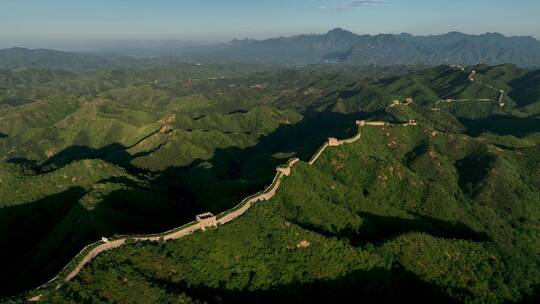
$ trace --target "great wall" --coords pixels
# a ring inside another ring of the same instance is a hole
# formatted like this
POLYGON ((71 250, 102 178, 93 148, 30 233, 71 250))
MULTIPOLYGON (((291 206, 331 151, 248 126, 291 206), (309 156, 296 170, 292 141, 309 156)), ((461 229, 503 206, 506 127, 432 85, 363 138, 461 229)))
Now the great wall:
MULTIPOLYGON (((430 109, 433 111, 440 111, 439 104, 444 103, 450 104, 452 103, 459 102, 478 101, 489 102, 493 100, 489 98, 465 99, 459 99, 447 98, 435 101, 435 105, 430 109)), ((502 101, 505 95, 505 91, 501 89, 498 89, 489 84, 477 81, 481 85, 498 92, 497 104, 501 107, 504 107, 506 104, 502 101)), ((387 108, 392 108, 404 105, 404 106, 409 105, 414 102, 412 97, 408 97, 403 103, 398 100, 394 100, 389 104, 387 108)), ((474 69, 467 77, 467 80, 471 82, 475 82, 477 73, 474 69)), ((466 73, 465 67, 462 66, 450 65, 450 67, 466 73)), ((413 125, 416 123, 413 121, 409 121, 408 125, 413 125)))
MULTIPOLYGON (((263 190, 247 197, 236 206, 231 209, 216 215, 207 212, 196 216, 196 220, 171 230, 158 234, 118 236, 110 239, 103 236, 101 240, 84 247, 53 279, 33 290, 37 292, 48 287, 60 288, 78 275, 82 268, 101 252, 111 250, 133 242, 146 241, 151 241, 156 242, 179 239, 185 236, 190 235, 199 230, 203 231, 211 227, 216 228, 229 222, 242 215, 256 203, 262 201, 268 201, 275 195, 281 184, 282 178, 290 175, 295 164, 301 160, 297 158, 292 158, 287 163, 276 168, 276 174, 271 184, 263 190)), ((337 146, 353 143, 359 140, 361 136, 361 129, 365 126, 384 126, 389 124, 383 121, 368 121, 361 120, 356 121, 357 131, 356 135, 347 139, 339 140, 333 137, 329 138, 317 151, 307 164, 313 165, 316 161, 328 147, 337 146)), ((38 302, 44 293, 41 293, 27 300, 27 302, 38 302)), ((416 121, 411 120, 402 126, 416 125, 416 121)))
MULTIPOLYGON (((503 99, 505 95, 505 90, 496 88, 489 84, 481 82, 482 81, 477 81, 477 74, 476 70, 472 70, 470 74, 469 73, 467 77, 468 81, 472 82, 476 81, 482 85, 490 89, 498 92, 497 104, 501 107, 505 106, 503 99)), ((437 106, 441 103, 447 103, 462 102, 473 101, 470 99, 456 99, 449 98, 445 99, 436 101, 435 106, 432 110, 441 110, 437 106)), ((450 67, 454 68, 466 73, 465 67, 461 66, 455 66, 451 65, 450 67)), ((479 101, 484 101, 488 102, 492 99, 486 98, 473 99, 479 101)))
MULTIPOLYGON (((100 253, 120 247, 127 243, 142 241, 151 241, 156 242, 179 239, 200 230, 204 231, 208 228, 216 228, 229 222, 242 215, 256 203, 262 201, 268 201, 275 195, 281 184, 283 176, 290 176, 292 169, 296 163, 301 161, 297 158, 293 158, 283 165, 277 167, 275 176, 271 184, 263 190, 247 197, 234 207, 217 215, 207 212, 196 216, 196 220, 171 230, 158 234, 118 236, 110 239, 104 237, 99 241, 84 247, 54 278, 32 291, 37 292, 42 289, 54 286, 57 290, 77 276, 84 266, 100 253), (61 276, 66 276, 61 281, 61 276)), ((351 138, 340 140, 330 136, 307 163, 312 166, 329 146, 331 147, 354 143, 360 139, 362 126, 384 126, 390 124, 383 121, 372 121, 356 120, 357 134, 351 138)), ((387 107, 391 108, 403 105, 410 105, 414 100, 409 97, 403 104, 398 100, 394 100, 387 107)), ((502 101, 505 91, 499 90, 488 84, 482 84, 499 92, 498 102, 501 107, 505 105, 502 101)), ((446 99, 437 101, 436 105, 442 102, 451 103, 461 101, 469 101, 469 99, 446 99)), ((475 81, 476 71, 474 70, 466 77, 471 83, 475 81)), ((400 125, 407 126, 417 126, 417 121, 412 119, 400 125)), ((43 294, 39 294, 27 300, 27 302, 38 302, 43 294)), ((465 68, 461 66, 451 66, 464 72, 465 68)), ((170 131, 162 126, 159 132, 170 131)), ((491 99, 476 99, 480 101, 491 101, 491 99)), ((439 108, 432 108, 433 111, 439 108)))

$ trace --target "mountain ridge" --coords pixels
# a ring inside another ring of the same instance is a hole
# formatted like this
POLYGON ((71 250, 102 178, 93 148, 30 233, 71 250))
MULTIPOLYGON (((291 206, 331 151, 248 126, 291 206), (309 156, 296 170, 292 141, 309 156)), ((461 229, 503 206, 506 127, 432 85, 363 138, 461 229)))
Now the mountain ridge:
POLYGON ((485 63, 491 65, 510 63, 525 67, 535 67, 540 66, 540 42, 531 36, 506 36, 502 34, 489 32, 478 35, 467 34, 455 31, 444 34, 436 35, 416 36, 408 33, 394 34, 357 34, 341 28, 335 28, 323 34, 303 34, 286 37, 280 37, 257 40, 247 38, 243 40, 235 39, 229 42, 205 48, 194 48, 199 55, 206 53, 217 58, 225 58, 229 60, 273 62, 288 64, 313 64, 327 61, 341 63, 367 65, 425 64, 434 65, 451 63, 456 64, 472 64, 485 63))
POLYGON ((530 36, 506 36, 500 33, 492 32, 476 35, 454 31, 438 35, 413 35, 409 33, 391 34, 357 34, 341 28, 336 28, 322 34, 303 34, 287 37, 283 36, 259 40, 247 38, 232 40, 221 44, 183 47, 174 42, 155 43, 156 47, 150 46, 139 53, 134 49, 129 47, 93 52, 71 52, 48 49, 31 49, 16 47, 0 50, 0 69, 14 69, 37 68, 60 69, 77 71, 125 68, 146 68, 167 66, 172 63, 187 62, 230 63, 234 62, 251 63, 268 63, 300 66, 313 64, 328 63, 354 65, 372 65, 381 66, 404 65, 428 65, 453 64, 468 65, 481 64, 496 65, 509 63, 528 68, 540 67, 540 41, 530 36))
MULTIPOLYGON (((276 165, 291 157, 308 159, 326 137, 349 138, 353 121, 370 118, 397 123, 415 119, 422 125, 432 125, 439 135, 437 139, 466 136, 479 136, 502 147, 528 148, 538 145, 540 126, 537 119, 540 108, 538 73, 509 65, 495 66, 442 66, 405 72, 406 68, 372 68, 336 65, 278 68, 231 65, 186 64, 162 69, 76 73, 42 70, 0 71, 0 109, 0 179, 5 187, 0 187, 0 223, 9 229, 1 231, 3 240, 14 249, 4 253, 3 294, 10 294, 37 285, 49 278, 86 244, 116 234, 149 233, 167 230, 191 219, 200 212, 209 211, 216 214, 233 206, 245 195, 255 192, 270 181, 276 165), (475 69, 475 82, 467 79, 475 69), (499 92, 505 90, 502 107, 499 92)), ((485 176, 493 178, 511 166, 514 173, 520 170, 500 157, 498 163, 481 149, 446 161, 448 178, 460 182, 453 185, 460 196, 473 197, 478 194, 485 176), (478 167, 479 176, 467 176, 467 169, 471 164, 478 167), (458 174, 453 170, 456 159, 458 174)), ((431 130, 410 145, 408 154, 395 160, 427 175, 429 182, 431 156, 423 141, 430 141, 431 130)), ((504 186, 512 177, 506 173, 507 180, 490 179, 504 186)), ((374 193, 372 187, 365 184, 366 192, 374 193)), ((381 165, 375 157, 371 166, 381 165)), ((421 225, 404 220, 404 225, 421 225)))

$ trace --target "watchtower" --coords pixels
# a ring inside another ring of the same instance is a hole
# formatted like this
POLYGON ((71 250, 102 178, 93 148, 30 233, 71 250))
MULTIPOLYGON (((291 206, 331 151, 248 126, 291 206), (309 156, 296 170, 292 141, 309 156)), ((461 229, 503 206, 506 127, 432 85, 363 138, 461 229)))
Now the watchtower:
POLYGON ((217 221, 216 216, 209 212, 201 214, 200 214, 196 216, 196 219, 198 223, 199 223, 202 230, 206 230, 207 227, 217 227, 217 221))
POLYGON ((286 176, 290 176, 291 172, 291 167, 289 166, 285 167, 278 167, 276 168, 277 172, 281 172, 282 173, 286 176))
POLYGON ((405 123, 404 126, 417 126, 417 121, 414 119, 409 119, 408 123, 405 123))
POLYGON ((339 144, 338 140, 336 139, 338 138, 331 137, 329 138, 328 139, 328 146, 338 146, 339 144))

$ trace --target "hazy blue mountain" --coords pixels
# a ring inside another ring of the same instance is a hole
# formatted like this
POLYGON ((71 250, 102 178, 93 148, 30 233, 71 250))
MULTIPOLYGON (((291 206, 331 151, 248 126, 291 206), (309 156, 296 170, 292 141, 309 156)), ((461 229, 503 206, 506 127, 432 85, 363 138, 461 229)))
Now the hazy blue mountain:
POLYGON ((0 50, 0 68, 5 69, 32 68, 74 69, 87 69, 106 66, 108 61, 102 57, 86 54, 75 53, 46 49, 34 49, 18 48, 14 48, 4 49, 0 50))
POLYGON ((483 64, 494 65, 509 63, 524 67, 540 67, 540 41, 528 36, 518 37, 507 37, 498 33, 488 33, 480 35, 470 35, 458 32, 452 32, 440 35, 416 36, 406 33, 398 34, 358 35, 346 30, 336 28, 324 34, 314 34, 272 38, 264 40, 244 39, 235 39, 227 43, 205 46, 190 46, 175 40, 150 42, 136 46, 124 45, 97 52, 76 53, 42 49, 13 48, 0 50, 0 69, 43 68, 74 70, 88 70, 106 68, 141 68, 165 66, 175 62, 211 62, 216 63, 243 62, 274 63, 292 65, 303 65, 327 62, 360 65, 373 65, 382 66, 419 64, 426 65, 455 64, 483 64))
POLYGON ((326 61, 359 64, 390 65, 403 64, 424 64, 435 65, 448 63, 461 64, 471 64, 484 63, 492 65, 510 63, 526 67, 540 67, 540 42, 530 36, 520 37, 507 37, 498 33, 488 33, 480 35, 469 35, 458 32, 451 32, 443 35, 415 36, 404 33, 397 35, 391 34, 369 35, 358 35, 342 29, 338 28, 321 35, 301 35, 290 37, 282 37, 263 40, 234 40, 229 43, 208 47, 185 49, 193 55, 198 54, 217 60, 253 61, 272 62, 288 64, 308 64, 326 61))
POLYGON ((47 49, 31 49, 16 47, 14 48, 0 49, 0 69, 14 70, 19 69, 57 69, 77 71, 82 71, 102 69, 127 68, 144 68, 162 66, 166 66, 172 62, 178 61, 178 57, 164 56, 148 56, 141 58, 132 57, 127 54, 123 54, 111 52, 104 53, 102 52, 97 53, 69 52, 47 49))

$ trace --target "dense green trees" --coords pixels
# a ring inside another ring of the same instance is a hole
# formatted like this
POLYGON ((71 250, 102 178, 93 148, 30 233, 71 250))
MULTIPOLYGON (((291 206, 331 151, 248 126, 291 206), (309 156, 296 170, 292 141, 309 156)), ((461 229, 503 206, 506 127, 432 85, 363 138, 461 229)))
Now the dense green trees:
POLYGON ((52 277, 80 248, 104 235, 159 232, 189 222, 198 211, 223 212, 270 182, 275 166, 296 155, 306 162, 328 136, 349 137, 356 132, 354 120, 370 118, 399 123, 417 119, 421 127, 366 127, 359 143, 328 149, 313 167, 301 162, 273 201, 259 206, 237 221, 213 231, 164 244, 135 244, 98 257, 73 283, 43 299, 53 302, 129 301, 133 299, 150 302, 209 301, 317 300, 339 293, 345 297, 355 293, 366 299, 389 297, 389 289, 405 299, 420 292, 437 300, 504 302, 518 300, 535 289, 538 265, 539 159, 538 143, 540 139, 534 90, 525 96, 518 93, 536 74, 509 66, 475 67, 479 81, 471 83, 462 71, 445 66, 406 73, 389 69, 316 66, 294 69, 244 65, 214 66, 183 65, 176 67, 139 71, 127 70, 81 73, 40 70, 0 72, 0 239, 7 246, 16 242, 17 249, 4 254, 6 293, 21 290, 52 277), (506 89, 508 107, 476 99, 497 97, 485 85, 506 89), (387 108, 392 99, 414 98, 412 105, 387 108), (451 103, 431 110, 442 98, 468 99, 472 101, 451 103))
POLYGON ((540 261, 538 257, 538 210, 534 211, 540 192, 537 179, 534 183, 521 157, 538 159, 540 152, 537 147, 521 152, 497 148, 481 140, 450 133, 433 134, 429 128, 399 127, 365 127, 360 141, 351 145, 328 149, 315 165, 298 164, 291 177, 286 178, 276 197, 268 202, 258 204, 245 215, 231 223, 213 230, 162 244, 143 243, 130 245, 101 255, 81 272, 80 276, 63 288, 46 296, 43 302, 86 301, 106 301, 168 302, 181 297, 210 302, 271 302, 276 300, 290 302, 353 297, 366 300, 419 299, 447 302, 495 303, 517 301, 531 294, 538 283, 540 261), (484 159, 473 157, 478 151, 491 152, 495 164, 487 166, 487 172, 479 177, 477 193, 472 195, 460 184, 459 161, 465 159, 477 166, 485 165, 484 159), (528 181, 525 185, 503 183, 508 178, 528 181), (519 208, 509 207, 519 203, 532 209, 524 215, 519 208), (511 170, 503 170, 501 162, 511 162, 511 170), (516 193, 515 197, 501 195, 500 191, 516 193), (500 198, 489 195, 496 190, 500 198))

